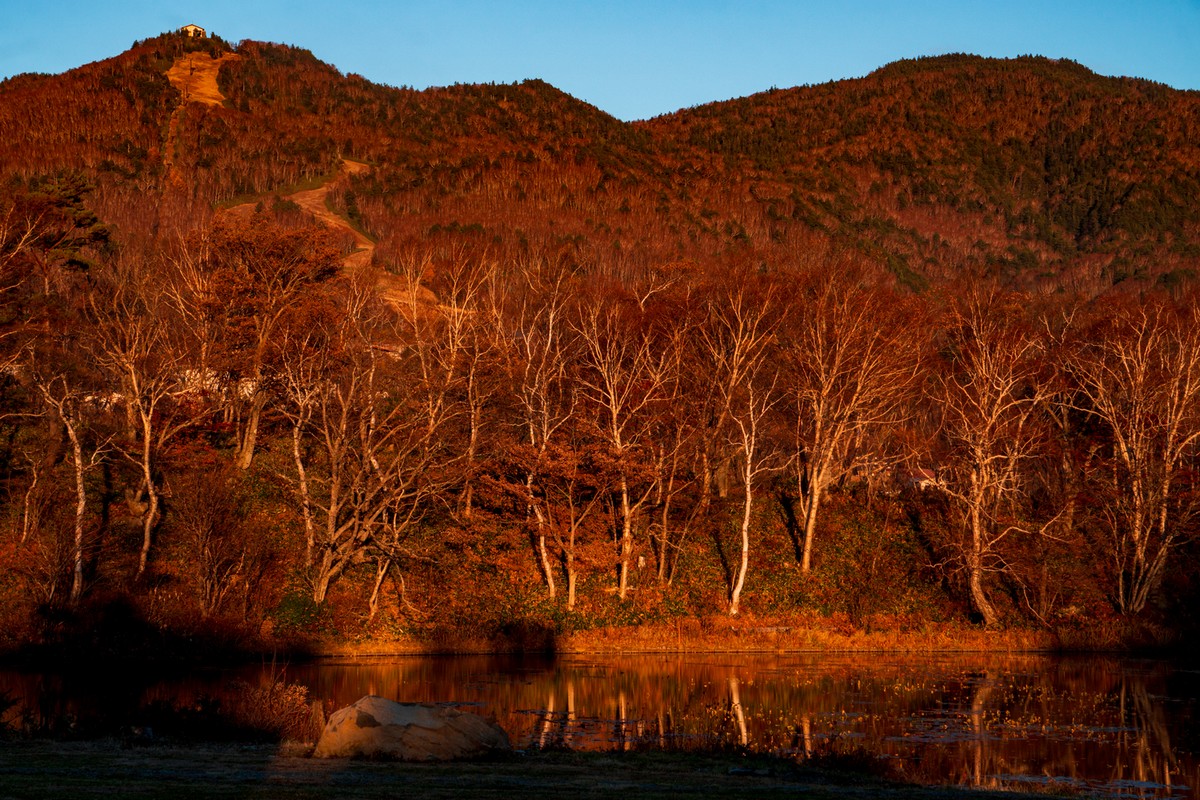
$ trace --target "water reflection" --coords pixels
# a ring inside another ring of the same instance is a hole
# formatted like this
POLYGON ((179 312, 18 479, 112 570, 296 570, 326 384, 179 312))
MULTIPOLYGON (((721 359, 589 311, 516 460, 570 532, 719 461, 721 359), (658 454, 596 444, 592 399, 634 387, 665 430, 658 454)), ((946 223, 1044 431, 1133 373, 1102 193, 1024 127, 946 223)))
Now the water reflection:
MULTIPOLYGON (((296 665, 287 668, 286 680, 303 683, 332 710, 372 693, 402 701, 454 703, 495 717, 520 747, 590 749, 741 747, 799 758, 864 750, 890 758, 909 776, 920 781, 990 787, 1071 785, 1114 796, 1192 797, 1197 783, 1197 728, 1190 723, 1200 690, 1193 673, 1172 662, 1094 658, 1008 657, 912 657, 869 655, 566 657, 551 659, 499 657, 442 657, 296 665)), ((77 684, 63 677, 0 674, 0 688, 21 701, 27 714, 79 716, 215 694, 232 679, 267 680, 273 672, 267 668, 123 686, 77 684)))

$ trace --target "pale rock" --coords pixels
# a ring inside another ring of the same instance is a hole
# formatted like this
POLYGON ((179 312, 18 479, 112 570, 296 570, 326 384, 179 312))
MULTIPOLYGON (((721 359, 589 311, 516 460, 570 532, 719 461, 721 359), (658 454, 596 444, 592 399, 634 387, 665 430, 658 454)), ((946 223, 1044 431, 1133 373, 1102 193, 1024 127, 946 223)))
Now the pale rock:
POLYGON ((463 759, 512 750, 507 735, 501 728, 477 715, 451 708, 426 704, 399 703, 376 696, 369 695, 331 715, 312 756, 320 758, 343 757, 389 758, 409 761, 439 761, 463 759))

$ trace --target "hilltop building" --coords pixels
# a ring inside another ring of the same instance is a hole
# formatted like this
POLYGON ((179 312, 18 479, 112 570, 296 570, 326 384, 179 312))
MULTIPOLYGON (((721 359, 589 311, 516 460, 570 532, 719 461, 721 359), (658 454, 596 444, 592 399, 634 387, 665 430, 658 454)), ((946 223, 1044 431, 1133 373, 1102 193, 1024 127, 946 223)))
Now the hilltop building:
POLYGON ((188 24, 180 28, 180 32, 190 37, 197 38, 206 38, 206 32, 204 28, 194 24, 188 24))

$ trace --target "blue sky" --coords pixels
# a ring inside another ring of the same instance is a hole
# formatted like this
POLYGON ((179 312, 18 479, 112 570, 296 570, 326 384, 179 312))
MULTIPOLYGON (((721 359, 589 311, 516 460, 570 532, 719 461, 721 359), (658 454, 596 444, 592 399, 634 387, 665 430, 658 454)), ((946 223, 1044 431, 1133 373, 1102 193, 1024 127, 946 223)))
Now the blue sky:
POLYGON ((1073 59, 1100 73, 1148 78, 1182 89, 1200 89, 1200 0, 993 0, 826 1, 626 0, 504 2, 500 0, 344 0, 192 0, 0 0, 0 78, 22 72, 59 72, 121 52, 140 40, 194 21, 230 41, 254 39, 300 45, 344 72, 355 72, 377 82, 421 88, 462 82, 509 82, 538 77, 622 119, 637 119, 763 90, 859 76, 899 58, 957 52, 1003 57, 1031 54, 1073 59))

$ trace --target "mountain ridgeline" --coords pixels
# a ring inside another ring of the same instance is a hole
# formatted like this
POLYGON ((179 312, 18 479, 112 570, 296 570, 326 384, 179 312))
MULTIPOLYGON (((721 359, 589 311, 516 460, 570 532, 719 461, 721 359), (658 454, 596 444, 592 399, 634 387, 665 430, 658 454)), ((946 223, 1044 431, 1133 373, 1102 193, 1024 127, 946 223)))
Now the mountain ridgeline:
POLYGON ((955 279, 991 278, 1010 288, 1098 295, 1118 286, 1176 285, 1195 276, 1200 255, 1200 95, 1141 80, 1100 77, 1074 63, 1035 57, 999 60, 957 55, 896 62, 864 78, 782 90, 687 109, 643 122, 624 123, 535 79, 516 85, 459 85, 422 91, 377 85, 324 64, 302 49, 250 41, 237 46, 165 33, 114 58, 54 76, 22 75, 0 83, 0 174, 25 180, 66 170, 81 173, 95 187, 90 204, 125 242, 152 241, 209 224, 214 208, 286 195, 299 185, 334 178, 343 157, 367 163, 372 169, 338 179, 330 196, 336 208, 379 242, 376 257, 384 269, 405 258, 485 252, 497 257, 539 249, 620 280, 680 261, 716 270, 733 263, 786 271, 829 258, 859 265, 915 289, 955 279), (219 70, 222 105, 186 103, 165 74, 182 54, 236 52, 219 70))

